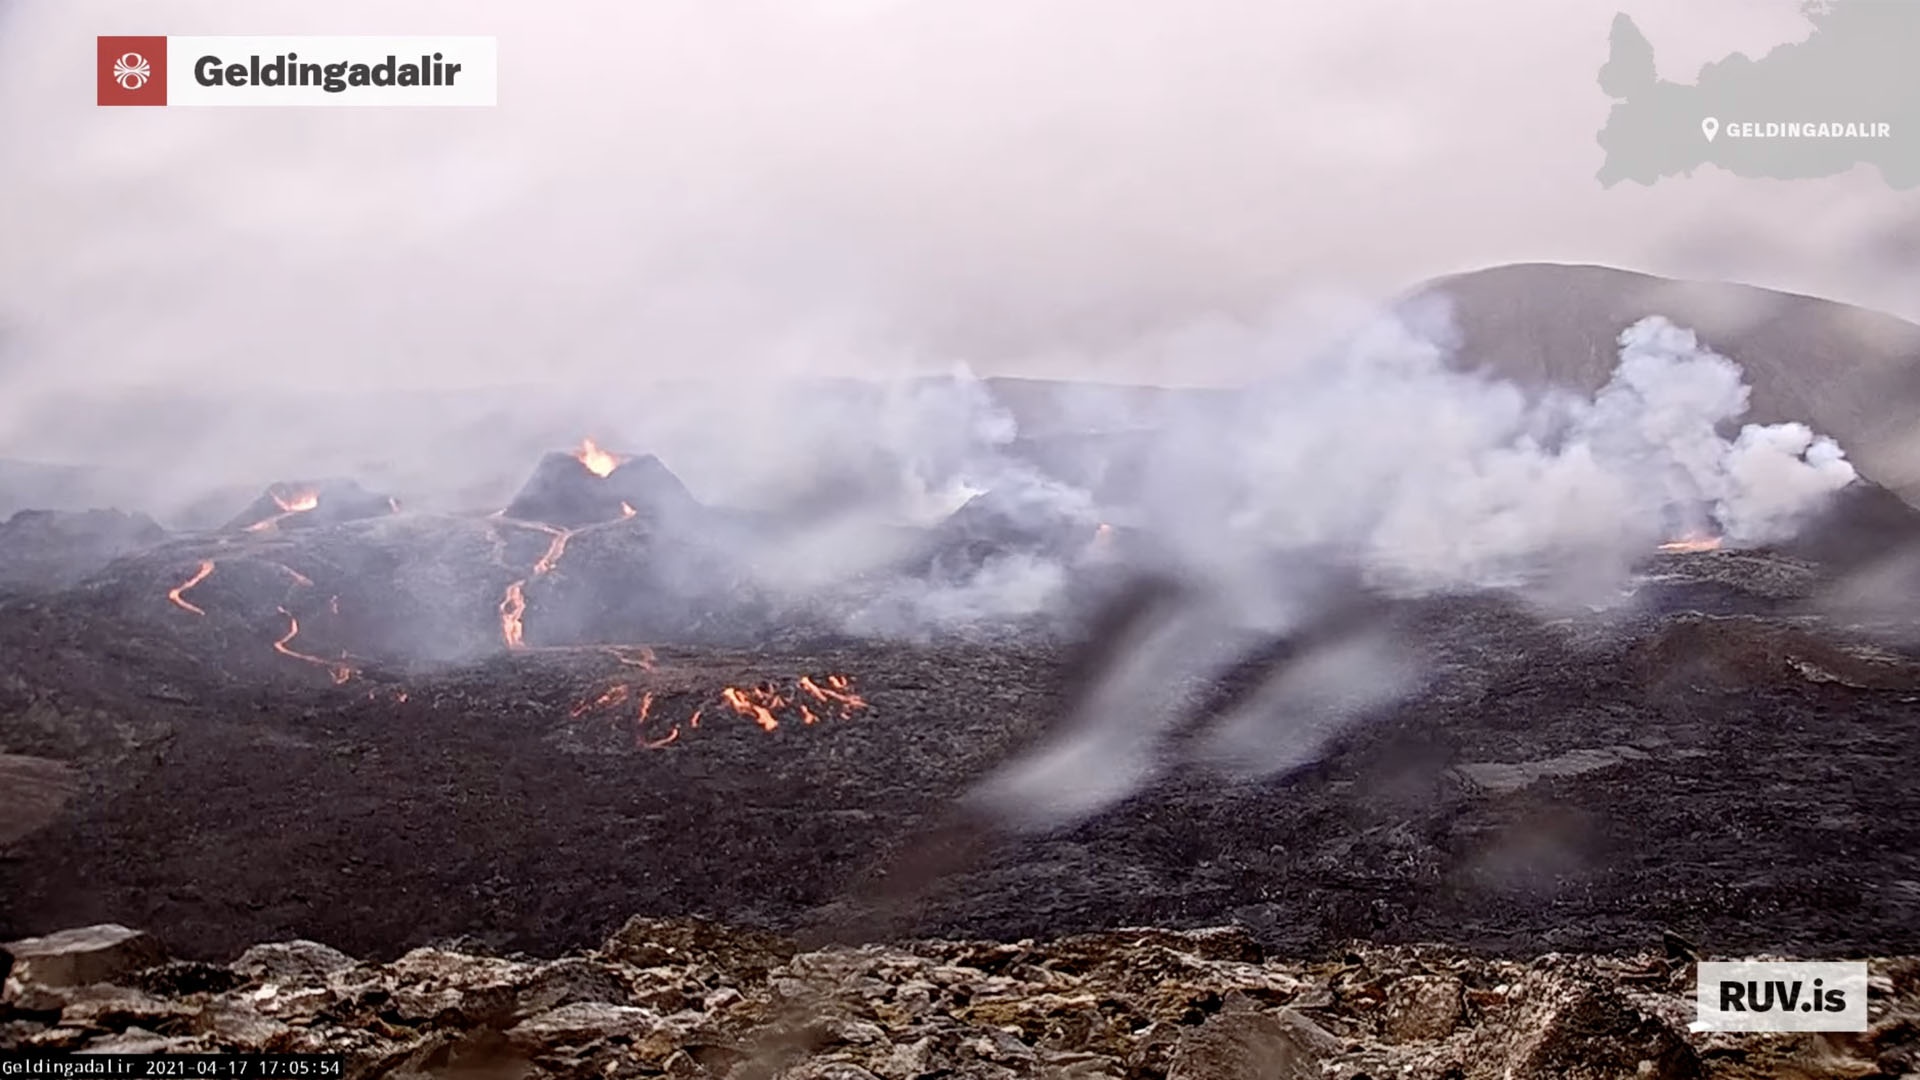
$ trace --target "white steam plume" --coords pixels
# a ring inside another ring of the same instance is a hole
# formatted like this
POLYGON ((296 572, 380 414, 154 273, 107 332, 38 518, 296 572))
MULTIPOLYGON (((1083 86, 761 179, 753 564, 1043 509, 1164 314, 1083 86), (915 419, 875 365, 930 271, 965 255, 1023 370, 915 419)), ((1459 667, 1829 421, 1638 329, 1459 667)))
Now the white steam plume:
MULTIPOLYGON (((1631 566, 1676 531, 1714 527, 1736 544, 1779 540, 1855 475, 1838 446, 1799 424, 1751 425, 1723 434, 1746 410, 1748 393, 1737 365, 1661 317, 1644 319, 1620 334, 1620 365, 1590 401, 1559 392, 1532 398, 1517 386, 1463 370, 1472 357, 1453 357, 1427 311, 1375 321, 1314 364, 1289 364, 1232 412, 1199 428, 1164 431, 1136 511, 1173 540, 1161 568, 1195 588, 1188 606, 1121 651, 1057 736, 985 781, 974 797, 1012 827, 1050 830, 1098 813, 1150 783, 1173 761, 1164 739, 1180 722, 1178 686, 1221 672, 1244 656, 1246 630, 1283 634, 1338 614, 1351 597, 1316 589, 1348 571, 1388 594, 1510 586, 1541 603, 1614 598, 1631 566)), ((1246 703, 1214 723, 1192 753, 1214 767, 1258 775, 1309 763, 1352 723, 1418 689, 1425 675, 1418 654, 1377 619, 1323 641, 1271 672, 1246 703)))

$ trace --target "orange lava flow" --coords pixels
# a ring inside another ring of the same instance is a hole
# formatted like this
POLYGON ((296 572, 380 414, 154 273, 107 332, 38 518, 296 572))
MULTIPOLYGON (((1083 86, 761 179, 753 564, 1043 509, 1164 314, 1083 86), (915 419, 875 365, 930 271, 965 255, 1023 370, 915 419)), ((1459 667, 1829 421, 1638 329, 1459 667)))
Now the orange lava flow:
POLYGON ((620 460, 617 456, 601 448, 590 438, 585 438, 572 455, 588 470, 596 476, 604 478, 618 467, 620 460))
POLYGON ((596 698, 578 703, 570 711, 570 716, 576 718, 594 710, 618 704, 626 700, 630 692, 630 687, 624 684, 616 684, 600 694, 596 698))
POLYGON ((867 706, 865 700, 852 691, 852 681, 845 675, 827 675, 826 685, 822 686, 807 676, 801 676, 797 681, 798 687, 822 703, 832 702, 838 705, 840 714, 843 718, 856 710, 867 706))
POLYGON ((568 541, 572 535, 571 530, 562 530, 555 534, 543 556, 535 564, 532 569, 533 576, 541 576, 551 571, 564 553, 568 541))
POLYGON ((286 494, 273 490, 268 492, 270 498, 279 507, 281 512, 246 527, 246 531, 262 531, 273 527, 281 520, 294 514, 310 511, 319 506, 319 494, 311 489, 303 489, 286 494))
POLYGON ((564 553, 567 543, 574 531, 536 523, 521 523, 549 534, 551 539, 546 550, 532 568, 527 578, 522 578, 509 584, 498 607, 501 624, 503 641, 509 650, 520 651, 527 648, 524 641, 524 620, 527 604, 524 591, 527 583, 531 578, 545 575, 553 570, 564 553))
POLYGON ((753 719, 764 731, 771 732, 777 729, 779 724, 771 709, 787 705, 787 700, 771 690, 750 689, 745 691, 734 687, 724 687, 721 692, 722 700, 738 714, 753 719))
POLYGON ((500 618, 504 642, 509 650, 521 650, 525 648, 522 621, 527 607, 523 591, 525 579, 508 584, 499 607, 500 618))
POLYGON ((1693 553, 1717 550, 1722 546, 1722 538, 1717 536, 1709 536, 1701 534, 1693 534, 1658 545, 1658 550, 1665 552, 1693 553))
MULTIPOLYGON (((764 733, 780 729, 783 714, 809 727, 833 717, 846 718, 868 705, 854 690, 850 676, 829 674, 818 679, 800 675, 791 691, 769 680, 748 687, 724 686, 719 691, 720 700, 730 712, 753 721, 764 733)), ((581 698, 569 709, 569 717, 578 718, 591 713, 603 713, 632 701, 637 704, 628 716, 635 748, 658 749, 678 741, 684 732, 700 730, 706 708, 697 706, 683 721, 672 722, 669 717, 656 717, 656 705, 661 703, 655 692, 628 681, 615 681, 604 685, 595 696, 581 698), (650 738, 649 727, 656 731, 665 726, 665 734, 650 738)), ((618 713, 605 716, 617 728, 621 722, 618 713)))
POLYGON ((190 578, 167 592, 167 599, 177 606, 191 613, 204 616, 204 610, 183 598, 183 593, 202 582, 213 572, 215 563, 204 559, 190 578))
POLYGON ((273 644, 274 650, 282 655, 321 667, 327 670, 336 686, 349 681, 354 675, 353 668, 343 663, 338 663, 294 650, 288 645, 299 633, 298 619, 284 607, 278 607, 278 611, 287 617, 289 625, 287 632, 273 644))

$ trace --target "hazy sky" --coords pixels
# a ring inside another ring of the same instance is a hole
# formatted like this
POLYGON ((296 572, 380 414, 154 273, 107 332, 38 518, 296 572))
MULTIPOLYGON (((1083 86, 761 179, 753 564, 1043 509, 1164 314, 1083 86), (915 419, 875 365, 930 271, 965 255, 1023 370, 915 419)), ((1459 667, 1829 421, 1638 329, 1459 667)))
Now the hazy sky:
POLYGON ((1610 104, 1595 84, 1614 14, 1625 7, 1654 43, 1662 77, 1691 81, 1701 63, 1805 37, 1796 0, 1483 0, 1467 5, 1368 0, 1302 6, 1263 0, 639 0, 625 3, 0 0, 0 389, 17 408, 54 386, 246 380, 276 386, 551 382, 568 385, 762 371, 866 370, 967 361, 977 370, 1201 382, 1237 377, 1184 350, 1176 361, 1130 345, 1171 328, 1246 315, 1328 291, 1382 296, 1430 275, 1516 260, 1599 262, 1676 276, 1731 278, 1920 315, 1920 214, 1865 167, 1833 180, 1765 183, 1705 170, 1690 180, 1600 189, 1598 133, 1610 104), (102 109, 93 105, 93 34, 444 33, 498 36, 501 106, 492 110, 102 109))

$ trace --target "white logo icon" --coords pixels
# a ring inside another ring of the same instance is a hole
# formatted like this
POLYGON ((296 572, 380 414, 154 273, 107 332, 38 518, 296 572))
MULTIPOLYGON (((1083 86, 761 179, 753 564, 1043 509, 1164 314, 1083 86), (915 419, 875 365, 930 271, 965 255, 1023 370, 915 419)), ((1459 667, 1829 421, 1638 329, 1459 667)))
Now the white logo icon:
POLYGON ((113 69, 113 75, 117 83, 125 90, 138 91, 150 80, 151 70, 149 63, 140 53, 129 52, 124 54, 116 60, 113 69))
POLYGON ((1717 134, 1720 126, 1719 121, 1713 117, 1706 117, 1701 124, 1702 130, 1707 140, 1711 143, 1717 134))

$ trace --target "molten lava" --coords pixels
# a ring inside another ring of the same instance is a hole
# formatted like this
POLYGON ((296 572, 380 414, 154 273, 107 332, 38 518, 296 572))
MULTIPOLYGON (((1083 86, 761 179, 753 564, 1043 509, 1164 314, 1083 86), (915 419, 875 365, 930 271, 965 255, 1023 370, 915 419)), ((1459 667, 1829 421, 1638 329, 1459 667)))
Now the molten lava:
MULTIPOLYGON (((834 706, 830 714, 843 719, 868 706, 856 692, 849 676, 834 674, 817 679, 801 675, 792 691, 784 691, 769 681, 749 687, 725 686, 719 692, 720 702, 733 713, 750 720, 764 733, 779 730, 782 712, 808 726, 818 724, 828 717, 829 710, 812 708, 803 697, 834 706)), ((658 731, 666 719, 656 715, 656 705, 662 703, 655 693, 630 682, 612 682, 593 696, 575 703, 568 712, 572 718, 615 709, 637 699, 637 707, 631 718, 635 748, 656 749, 679 741, 684 730, 699 730, 706 707, 695 707, 682 723, 665 723, 665 733, 653 738, 649 731, 658 731)), ((617 727, 620 721, 617 715, 608 717, 617 727)))
POLYGON ((1674 553, 1694 553, 1718 550, 1722 545, 1722 537, 1696 533, 1692 533, 1678 539, 1658 545, 1658 551, 1674 553))
POLYGON ((534 565, 531 572, 535 576, 541 576, 552 571, 562 555, 572 534, 569 530, 556 531, 546 551, 534 565))
POLYGON ((577 718, 589 712, 619 704, 626 700, 630 692, 630 687, 625 684, 615 684, 593 699, 577 703, 570 711, 570 716, 577 718))
POLYGON ((753 719, 763 731, 772 732, 780 726, 773 712, 775 708, 785 707, 789 702, 770 687, 762 688, 742 689, 729 686, 721 690, 722 701, 740 715, 753 719))
POLYGON ((319 504, 319 494, 310 488, 283 495, 277 492, 269 492, 270 496, 283 512, 290 513, 306 512, 316 508, 319 504))
POLYGON ((204 610, 183 598, 183 593, 201 583, 213 572, 215 563, 204 559, 190 578, 167 592, 167 600, 190 613, 205 616, 204 610))
POLYGON ((518 579, 508 585, 498 606, 504 643, 509 650, 517 651, 524 650, 524 620, 527 604, 524 591, 527 583, 532 577, 542 576, 552 571, 563 554, 574 531, 532 522, 515 523, 547 533, 551 536, 548 547, 532 568, 527 578, 518 579))
POLYGON ((283 606, 276 609, 288 619, 288 630, 282 637, 273 643, 273 649, 282 655, 321 667, 327 671, 336 685, 345 683, 353 677, 354 671, 350 666, 294 650, 289 644, 300 632, 298 619, 283 606))
POLYGON ((308 488, 284 492, 278 489, 270 489, 268 494, 280 512, 246 527, 246 531, 255 532, 273 528, 280 521, 292 515, 311 511, 319 506, 319 495, 316 490, 308 488))
POLYGON ((805 675, 797 679, 797 687, 820 702, 837 704, 840 717, 845 718, 854 711, 866 707, 866 701, 851 691, 851 679, 843 675, 827 675, 827 685, 823 687, 805 675))
POLYGON ((590 438, 586 438, 572 454, 588 471, 601 478, 609 476, 620 464, 620 459, 615 455, 601 448, 590 438))
POLYGON ((521 650, 525 648, 523 634, 523 620, 526 608, 523 579, 509 584, 499 605, 499 612, 504 642, 509 650, 521 650))

